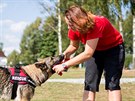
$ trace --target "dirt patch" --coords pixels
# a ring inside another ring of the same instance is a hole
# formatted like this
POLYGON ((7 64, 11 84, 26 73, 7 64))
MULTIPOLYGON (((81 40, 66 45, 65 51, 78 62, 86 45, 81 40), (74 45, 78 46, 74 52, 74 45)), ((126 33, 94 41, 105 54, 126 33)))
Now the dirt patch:
POLYGON ((121 77, 135 77, 135 69, 133 70, 125 70, 124 68, 123 72, 123 76, 121 77))

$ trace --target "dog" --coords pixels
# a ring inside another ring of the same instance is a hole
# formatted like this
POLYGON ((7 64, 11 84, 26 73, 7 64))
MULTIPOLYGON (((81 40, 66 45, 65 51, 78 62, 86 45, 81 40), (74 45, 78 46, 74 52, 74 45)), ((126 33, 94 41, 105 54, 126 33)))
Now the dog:
POLYGON ((40 86, 46 81, 56 72, 52 70, 52 68, 53 66, 58 64, 62 62, 64 58, 64 55, 60 55, 56 57, 48 57, 37 62, 33 64, 28 65, 20 67, 21 66, 17 66, 14 68, 8 68, 0 67, 0 98, 4 101, 11 101, 9 100, 14 99, 14 101, 30 101, 34 95, 35 89, 35 87, 40 86))

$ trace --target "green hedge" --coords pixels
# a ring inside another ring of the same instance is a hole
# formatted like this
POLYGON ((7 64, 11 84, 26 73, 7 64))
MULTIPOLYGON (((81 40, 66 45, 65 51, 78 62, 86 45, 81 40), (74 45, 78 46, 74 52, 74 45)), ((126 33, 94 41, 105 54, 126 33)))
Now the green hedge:
POLYGON ((131 63, 132 65, 132 54, 126 54, 125 59, 125 67, 126 69, 130 69, 129 66, 131 63))

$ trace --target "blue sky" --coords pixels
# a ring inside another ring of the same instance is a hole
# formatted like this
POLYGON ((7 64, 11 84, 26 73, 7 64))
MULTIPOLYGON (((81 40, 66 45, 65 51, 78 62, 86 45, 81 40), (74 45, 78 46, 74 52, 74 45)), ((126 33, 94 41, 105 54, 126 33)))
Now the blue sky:
MULTIPOLYGON (((19 53, 19 45, 21 40, 22 34, 23 36, 23 31, 27 25, 28 25, 35 21, 37 17, 43 17, 45 16, 41 13, 42 9, 40 5, 39 6, 39 1, 44 1, 44 0, 0 0, 0 42, 4 43, 3 50, 7 56, 8 55, 14 50, 17 50, 19 53)), ((48 0, 45 0, 46 1, 44 2, 48 2, 48 0)))

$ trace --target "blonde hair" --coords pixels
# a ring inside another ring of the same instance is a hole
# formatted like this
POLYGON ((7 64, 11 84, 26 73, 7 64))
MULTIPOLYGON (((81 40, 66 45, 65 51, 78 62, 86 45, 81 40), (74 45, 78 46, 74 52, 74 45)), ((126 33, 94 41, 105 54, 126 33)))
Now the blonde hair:
POLYGON ((89 30, 93 28, 94 24, 94 22, 91 16, 92 16, 92 13, 90 12, 85 12, 87 11, 79 6, 75 5, 72 6, 68 9, 65 11, 65 15, 68 20, 71 25, 72 23, 71 29, 76 30, 77 30, 82 33, 85 33, 89 30), (85 22, 82 24, 80 24, 79 19, 85 19, 85 22))

